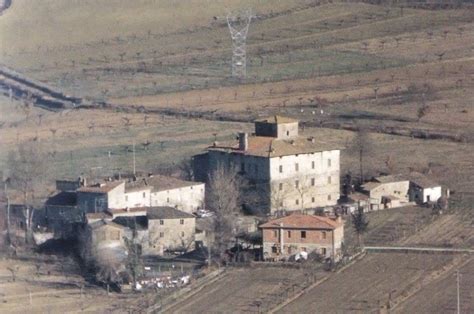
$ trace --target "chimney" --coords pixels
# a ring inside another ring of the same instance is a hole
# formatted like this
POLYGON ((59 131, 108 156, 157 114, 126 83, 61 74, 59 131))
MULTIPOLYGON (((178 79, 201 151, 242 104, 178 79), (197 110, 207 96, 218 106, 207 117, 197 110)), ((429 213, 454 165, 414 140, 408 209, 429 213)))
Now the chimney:
POLYGON ((283 254, 284 250, 284 236, 283 223, 278 224, 280 225, 279 235, 280 239, 280 254, 283 254))
POLYGON ((239 133, 239 150, 243 151, 247 151, 248 149, 248 135, 249 134, 241 132, 243 133, 239 133))

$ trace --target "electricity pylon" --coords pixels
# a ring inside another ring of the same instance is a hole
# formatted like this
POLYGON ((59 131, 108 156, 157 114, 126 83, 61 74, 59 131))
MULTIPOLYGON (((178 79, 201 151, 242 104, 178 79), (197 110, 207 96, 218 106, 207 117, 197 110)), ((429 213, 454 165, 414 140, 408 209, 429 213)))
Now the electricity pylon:
POLYGON ((233 48, 232 65, 232 77, 242 80, 246 79, 246 40, 250 24, 252 17, 251 10, 246 10, 235 15, 231 15, 228 11, 227 18, 227 22, 231 35, 233 48))

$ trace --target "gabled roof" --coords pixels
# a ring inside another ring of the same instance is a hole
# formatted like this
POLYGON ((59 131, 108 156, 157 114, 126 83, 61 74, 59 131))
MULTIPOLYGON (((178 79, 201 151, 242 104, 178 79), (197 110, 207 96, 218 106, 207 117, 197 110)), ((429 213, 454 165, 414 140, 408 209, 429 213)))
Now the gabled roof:
POLYGON ((341 150, 340 146, 335 144, 326 142, 312 138, 306 138, 300 137, 293 139, 279 139, 270 137, 256 136, 252 136, 248 138, 248 149, 245 151, 240 150, 239 147, 238 141, 235 141, 216 146, 209 147, 208 149, 211 150, 223 151, 229 153, 243 154, 246 155, 262 157, 275 157, 299 154, 305 154, 317 152, 336 150, 341 150))
POLYGON ((332 219, 325 217, 317 216, 313 215, 295 214, 291 214, 291 215, 284 217, 272 220, 260 226, 260 228, 282 228, 311 229, 322 229, 326 230, 328 229, 333 230, 343 224, 339 223, 332 219))
POLYGON ((100 221, 95 221, 91 223, 88 224, 89 227, 94 230, 106 226, 121 229, 125 229, 125 227, 123 226, 108 220, 98 220, 100 221))
POLYGON ((159 175, 150 175, 152 176, 140 177, 135 181, 126 182, 125 188, 126 192, 142 190, 150 188, 153 192, 163 191, 192 186, 204 184, 200 182, 187 181, 179 179, 174 177, 159 175))
POLYGON ((265 118, 256 120, 255 121, 255 122, 259 122, 276 124, 285 123, 295 123, 299 121, 297 120, 292 118, 276 115, 265 118))
POLYGON ((123 217, 118 217, 113 219, 113 222, 118 224, 129 228, 133 230, 146 230, 148 227, 148 221, 146 216, 135 216, 129 217, 121 216, 123 217))
POLYGON ((416 172, 411 172, 408 177, 410 181, 411 182, 416 185, 422 188, 429 188, 438 187, 441 185, 440 184, 420 173, 416 172))
POLYGON ((147 211, 149 207, 133 207, 131 208, 112 209, 108 209, 107 211, 110 215, 114 217, 123 216, 131 216, 129 217, 138 216, 146 216, 147 211))
POLYGON ((406 178, 401 175, 384 175, 386 176, 381 176, 374 178, 375 181, 381 183, 387 183, 404 181, 408 181, 406 178))
POLYGON ((195 216, 191 214, 181 211, 172 207, 149 207, 147 213, 148 219, 152 220, 155 219, 168 219, 195 218, 195 216))
POLYGON ((99 212, 97 213, 86 213, 86 219, 89 223, 90 220, 91 222, 93 221, 105 219, 112 219, 112 215, 107 212, 99 212))
POLYGON ((122 181, 114 181, 110 182, 102 183, 98 185, 82 187, 77 190, 78 192, 93 193, 98 193, 102 194, 107 193, 111 191, 119 186, 125 182, 122 181))
POLYGON ((51 197, 46 201, 45 205, 50 206, 76 206, 77 204, 77 194, 74 192, 63 192, 63 191, 51 197))
POLYGON ((361 186, 363 190, 368 191, 370 191, 382 185, 384 183, 376 182, 368 182, 366 183, 361 186))

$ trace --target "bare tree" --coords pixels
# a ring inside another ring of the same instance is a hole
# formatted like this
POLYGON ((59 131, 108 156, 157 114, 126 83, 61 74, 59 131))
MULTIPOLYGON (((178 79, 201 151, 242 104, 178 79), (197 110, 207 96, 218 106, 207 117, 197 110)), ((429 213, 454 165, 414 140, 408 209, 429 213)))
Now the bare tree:
POLYGON ((13 265, 15 266, 7 267, 8 272, 9 270, 10 272, 12 277, 12 281, 14 282, 16 281, 16 277, 19 270, 19 266, 17 265, 13 265))
POLYGON ((373 149, 373 145, 371 141, 369 132, 364 127, 360 127, 353 140, 352 146, 350 150, 357 154, 358 159, 359 163, 359 183, 362 184, 364 180, 364 166, 367 158, 373 149))
POLYGON ((235 225, 234 227, 235 216, 239 210, 239 195, 240 179, 237 171, 233 168, 220 164, 209 175, 206 199, 208 208, 214 211, 216 216, 216 220, 214 225, 215 239, 215 247, 216 253, 222 253, 227 247, 227 246, 235 236, 235 225))
POLYGON ((26 240, 28 241, 32 235, 32 221, 34 214, 35 208, 41 204, 38 196, 48 177, 48 165, 47 156, 39 142, 29 142, 31 143, 20 144, 17 151, 10 152, 7 161, 7 168, 10 172, 11 184, 12 188, 16 189, 21 194, 23 204, 25 207, 26 240))
POLYGON ((357 235, 358 241, 358 245, 361 246, 362 244, 362 236, 367 230, 369 223, 364 212, 362 207, 359 207, 356 212, 351 215, 352 217, 352 221, 353 227, 357 235))
POLYGON ((423 103, 419 109, 417 111, 417 116, 418 122, 425 116, 428 114, 430 108, 429 105, 423 103))

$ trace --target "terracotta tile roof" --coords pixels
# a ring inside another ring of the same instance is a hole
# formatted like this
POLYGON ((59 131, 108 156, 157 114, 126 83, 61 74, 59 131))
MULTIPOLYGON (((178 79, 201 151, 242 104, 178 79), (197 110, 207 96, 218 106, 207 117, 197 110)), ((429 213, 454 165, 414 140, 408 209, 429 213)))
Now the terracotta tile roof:
POLYGON ((108 209, 107 212, 111 215, 115 217, 116 216, 125 216, 128 214, 130 214, 130 216, 137 216, 137 212, 139 214, 146 215, 146 213, 149 207, 132 207, 132 208, 112 209, 108 209))
POLYGON ((95 220, 110 219, 113 217, 107 212, 100 212, 98 213, 87 213, 86 216, 86 220, 88 221, 95 220))
POLYGON ((207 148, 210 150, 214 150, 263 157, 275 157, 299 154, 303 154, 333 150, 338 150, 342 148, 334 144, 311 138, 305 138, 301 137, 294 139, 278 139, 269 137, 253 136, 248 138, 248 149, 245 151, 239 150, 239 146, 238 142, 225 143, 222 145, 214 146, 207 148))
POLYGON ((78 192, 95 193, 107 193, 124 183, 123 181, 111 181, 113 182, 100 183, 100 184, 83 187, 82 187, 77 190, 78 192))
POLYGON ((260 228, 281 228, 281 224, 283 224, 282 228, 312 229, 335 229, 343 223, 339 223, 332 219, 325 217, 311 215, 297 214, 293 214, 288 216, 272 220, 260 226, 260 228))
POLYGON ((254 121, 256 122, 260 122, 276 124, 283 123, 294 123, 299 121, 297 119, 276 115, 265 118, 256 120, 254 121))
POLYGON ((368 200, 369 196, 365 194, 357 192, 353 193, 348 196, 351 200, 356 201, 364 201, 368 200))
POLYGON ((148 210, 147 214, 148 218, 152 220, 155 219, 169 219, 190 218, 195 218, 195 216, 191 214, 181 211, 172 207, 149 207, 148 210))
POLYGON ((384 183, 376 182, 368 182, 366 183, 361 186, 363 190, 368 191, 370 191, 382 185, 384 183))
POLYGON ((120 229, 124 229, 127 228, 123 226, 108 220, 99 220, 89 223, 88 226, 92 229, 97 229, 106 226, 108 226, 120 229))
POLYGON ((418 186, 422 188, 429 188, 438 187, 441 185, 440 184, 420 173, 416 172, 413 172, 408 175, 408 179, 413 183, 418 186))
POLYGON ((136 181, 126 182, 125 186, 126 192, 142 190, 147 188, 151 188, 154 192, 174 189, 204 184, 202 183, 182 180, 174 177, 159 175, 151 175, 153 176, 139 177, 136 181))
POLYGON ((381 176, 374 178, 374 180, 380 183, 387 183, 404 181, 408 181, 404 176, 400 175, 384 175, 386 176, 381 176))

